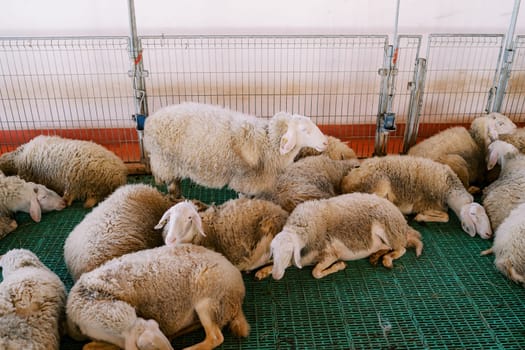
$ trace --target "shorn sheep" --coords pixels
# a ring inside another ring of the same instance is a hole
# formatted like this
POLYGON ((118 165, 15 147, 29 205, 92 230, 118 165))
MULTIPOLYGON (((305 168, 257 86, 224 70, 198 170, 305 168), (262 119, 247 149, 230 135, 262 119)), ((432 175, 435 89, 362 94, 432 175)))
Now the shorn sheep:
POLYGON ((449 165, 458 176, 465 187, 473 192, 477 191, 479 186, 485 184, 485 175, 487 171, 485 159, 488 145, 501 135, 509 134, 515 131, 516 126, 508 117, 496 112, 475 118, 472 122, 469 130, 463 127, 454 127, 444 130, 439 133, 428 138, 410 148, 407 155, 418 156, 428 158, 441 163, 449 165))
POLYGON ((90 212, 85 217, 72 231, 67 238, 64 245, 64 257, 66 265, 73 279, 77 280, 81 274, 92 270, 108 260, 129 253, 144 249, 156 247, 163 244, 162 234, 153 228, 166 210, 172 206, 173 202, 155 188, 145 184, 129 184, 120 187, 90 212))
POLYGON ((269 120, 248 115, 212 105, 192 103, 184 103, 166 107, 146 118, 144 134, 144 145, 150 161, 151 170, 157 183, 167 183, 169 193, 176 197, 180 195, 180 179, 188 178, 201 185, 212 188, 220 188, 227 186, 236 191, 248 195, 253 195, 274 187, 276 176, 292 162, 302 147, 312 147, 319 151, 324 151, 327 146, 327 138, 308 117, 279 112, 269 120))
POLYGON ((60 345, 60 337, 64 330, 62 329, 65 319, 66 289, 60 278, 42 263, 35 254, 25 249, 12 249, 0 257, 0 267, 2 268, 3 280, 0 284, 0 349, 58 350, 60 345))
POLYGON ((334 160, 324 155, 310 156, 300 159, 287 167, 284 172, 278 175, 276 183, 274 187, 271 191, 262 193, 256 197, 269 200, 280 205, 284 209, 290 212, 299 204, 308 200, 328 198, 341 194, 340 184, 343 177, 352 169, 359 166, 360 162, 356 159, 340 160, 334 160))
POLYGON ((254 276, 259 279, 267 277, 271 271, 270 260, 270 243, 276 234, 280 232, 286 221, 288 213, 276 204, 265 200, 242 198, 230 200, 217 207, 213 206, 199 214, 196 207, 191 202, 181 202, 172 207, 164 214, 156 228, 164 228, 165 244, 172 245, 186 243, 191 243, 203 246, 221 253, 241 271, 252 271, 259 269, 254 276))
POLYGON ((290 215, 283 229, 271 242, 271 250, 273 258, 273 266, 272 275, 274 279, 282 279, 286 268, 292 264, 300 268, 306 265, 315 265, 311 274, 317 279, 346 268, 346 260, 355 260, 381 253, 384 267, 393 268, 392 261, 404 255, 407 247, 415 247, 417 257, 421 254, 423 247, 420 234, 408 225, 403 215, 396 206, 387 200, 372 194, 358 193, 337 196, 327 199, 309 201, 298 205, 290 215))
POLYGON ((123 161, 113 153, 102 146, 90 141, 74 140, 53 136, 40 135, 13 151, 5 153, 0 156, 0 169, 8 175, 17 175, 25 180, 42 184, 62 195, 68 206, 76 199, 84 201, 84 207, 88 208, 92 207, 111 193, 118 187, 126 183, 127 179, 127 169, 123 161))
POLYGON ((10 219, 14 213, 19 212, 29 213, 32 219, 36 222, 40 222, 42 213, 65 208, 65 202, 58 194, 42 185, 29 182, 23 180, 17 176, 5 176, 0 173, 0 238, 13 231, 16 227, 16 222, 10 219))
POLYGON ((164 246, 128 254, 109 261, 93 271, 83 274, 70 291, 67 303, 68 332, 75 339, 81 340, 86 337, 116 345, 124 349, 172 349, 168 339, 192 330, 202 325, 206 335, 204 341, 186 349, 213 349, 223 342, 222 328, 227 325, 235 335, 245 337, 249 334, 249 326, 245 318, 242 308, 245 292, 244 283, 240 272, 228 260, 218 253, 197 245, 187 244, 178 246, 164 246))
POLYGON ((440 222, 447 222, 449 218, 447 211, 449 206, 460 220, 463 230, 471 236, 478 234, 485 239, 491 238, 492 233, 490 223, 484 208, 478 203, 473 202, 473 196, 466 190, 457 176, 450 167, 426 158, 404 155, 391 155, 383 157, 374 157, 362 161, 360 167, 353 170, 343 178, 341 186, 344 193, 355 192, 374 193, 391 201, 400 209, 403 214, 416 214, 415 221, 440 222))
POLYGON ((521 203, 511 211, 509 215, 504 219, 495 232, 495 237, 491 248, 482 252, 482 255, 493 253, 495 254, 495 264, 498 270, 508 278, 517 283, 525 284, 525 203, 521 203))
POLYGON ((498 140, 492 143, 489 147, 489 156, 488 167, 491 168, 497 163, 502 167, 498 178, 483 190, 482 203, 486 210, 492 226, 493 230, 497 230, 500 225, 514 208, 525 201, 525 155, 521 154, 516 147, 504 141, 498 140))

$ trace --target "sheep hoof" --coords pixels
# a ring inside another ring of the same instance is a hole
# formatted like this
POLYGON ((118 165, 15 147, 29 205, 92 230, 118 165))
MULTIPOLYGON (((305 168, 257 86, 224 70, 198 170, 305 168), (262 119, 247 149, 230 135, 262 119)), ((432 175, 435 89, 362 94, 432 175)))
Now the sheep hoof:
POLYGON ((377 266, 379 262, 385 254, 389 253, 391 251, 388 249, 384 249, 373 253, 369 256, 369 261, 373 266, 377 266))
POLYGON ((98 202, 99 201, 95 198, 91 197, 85 200, 83 207, 87 209, 91 208, 97 204, 98 202))
POLYGON ((442 211, 436 210, 428 210, 417 214, 414 220, 420 222, 447 222, 449 221, 449 217, 447 213, 442 211))
POLYGON ((272 271, 273 265, 268 265, 258 270, 255 274, 255 279, 257 280, 261 280, 265 279, 271 275, 272 273, 272 271))

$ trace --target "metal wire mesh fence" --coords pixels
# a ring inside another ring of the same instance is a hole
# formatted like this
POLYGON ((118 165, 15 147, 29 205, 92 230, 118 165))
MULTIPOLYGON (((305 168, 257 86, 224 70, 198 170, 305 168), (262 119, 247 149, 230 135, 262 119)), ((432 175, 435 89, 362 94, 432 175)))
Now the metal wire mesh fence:
MULTIPOLYGON (((378 99, 377 90, 379 79, 377 71, 381 64, 387 40, 387 36, 231 36, 201 37, 161 36, 157 37, 142 37, 141 41, 144 52, 144 65, 149 71, 147 85, 150 110, 155 110, 165 105, 189 101, 217 104, 261 117, 267 118, 282 110, 309 116, 328 133, 347 141, 365 138, 373 140, 378 99)), ((362 155, 369 155, 369 150, 355 149, 362 155)))
POLYGON ((489 92, 494 85, 503 46, 504 35, 468 35, 431 35, 428 42, 427 61, 428 59, 423 107, 420 119, 419 137, 427 137, 453 124, 470 123, 471 120, 485 111, 489 92))
POLYGON ((521 123, 525 122, 525 116, 523 112, 525 111, 525 36, 517 36, 515 41, 513 61, 512 70, 503 102, 502 113, 508 116, 516 122, 521 123))
POLYGON ((137 145, 137 137, 131 117, 133 104, 132 99, 133 93, 127 73, 129 62, 127 37, 74 37, 69 38, 3 38, 0 42, 0 123, 0 153, 10 150, 39 134, 50 134, 94 141, 117 151, 118 155, 128 162, 138 160, 137 145))

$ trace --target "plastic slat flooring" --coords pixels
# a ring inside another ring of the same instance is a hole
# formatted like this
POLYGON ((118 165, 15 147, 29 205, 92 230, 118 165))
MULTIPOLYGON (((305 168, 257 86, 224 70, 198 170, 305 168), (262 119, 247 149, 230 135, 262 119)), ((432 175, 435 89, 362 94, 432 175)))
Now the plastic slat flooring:
MULTIPOLYGON (((451 220, 447 223, 420 224, 410 221, 412 226, 421 232, 425 246, 420 257, 416 258, 413 249, 394 263, 394 268, 389 270, 381 266, 372 266, 366 259, 348 262, 346 269, 319 280, 311 276, 312 267, 288 268, 282 280, 255 280, 252 273, 244 275, 247 293, 243 307, 252 331, 247 339, 238 339, 224 328, 225 341, 218 349, 439 349, 525 349, 525 288, 508 280, 495 269, 492 256, 480 256, 481 251, 490 247, 491 242, 477 237, 472 238, 462 231, 456 217, 450 212, 451 220)), ((34 251, 44 263, 61 277, 68 289, 72 286, 63 258, 63 244, 70 231, 78 224, 89 210, 82 208, 82 203, 77 202, 63 211, 44 214, 40 223, 33 223, 27 214, 17 214, 19 228, 0 241, 0 255, 10 249, 22 247, 34 251)), ((184 181, 183 194, 188 198, 197 198, 208 203, 219 204, 235 196, 233 191, 207 189, 184 181)), ((175 350, 200 342, 204 336, 202 329, 173 340, 175 350)), ((84 344, 63 336, 61 350, 80 350, 84 344)), ((153 184, 150 176, 130 177, 129 183, 140 182, 153 184)))

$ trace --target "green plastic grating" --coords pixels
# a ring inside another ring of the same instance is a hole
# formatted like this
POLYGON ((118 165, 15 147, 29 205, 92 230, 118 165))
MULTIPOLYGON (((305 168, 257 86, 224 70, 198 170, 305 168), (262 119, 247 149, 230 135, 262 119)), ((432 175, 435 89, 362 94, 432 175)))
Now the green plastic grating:
MULTIPOLYGON (((228 330, 224 329, 225 341, 219 349, 382 349, 390 350, 409 349, 523 349, 525 342, 525 289, 502 276, 493 266, 493 257, 479 255, 492 244, 478 237, 472 238, 462 231, 456 217, 451 213, 450 223, 411 224, 422 233, 425 246, 422 254, 418 259, 412 250, 395 262, 392 270, 372 266, 365 260, 348 262, 345 270, 316 281, 311 275, 312 267, 287 269, 284 279, 277 281, 272 280, 256 281, 250 273, 244 277, 247 290, 244 308, 252 332, 247 339, 237 339, 228 330)), ((23 247, 34 251, 44 263, 59 275, 69 289, 73 285, 63 261, 63 243, 69 233, 89 211, 78 202, 63 211, 44 214, 40 223, 36 224, 25 214, 17 215, 18 229, 0 241, 0 255, 10 249, 23 247)), ((182 191, 185 197, 219 204, 235 196, 234 192, 227 190, 212 190, 184 181, 182 191)), ((203 340, 204 333, 200 330, 176 339, 173 344, 177 350, 203 340)), ((76 350, 82 348, 82 344, 65 336, 60 349, 76 350)), ((135 176, 128 179, 130 183, 141 182, 154 185, 151 176, 135 176)))

